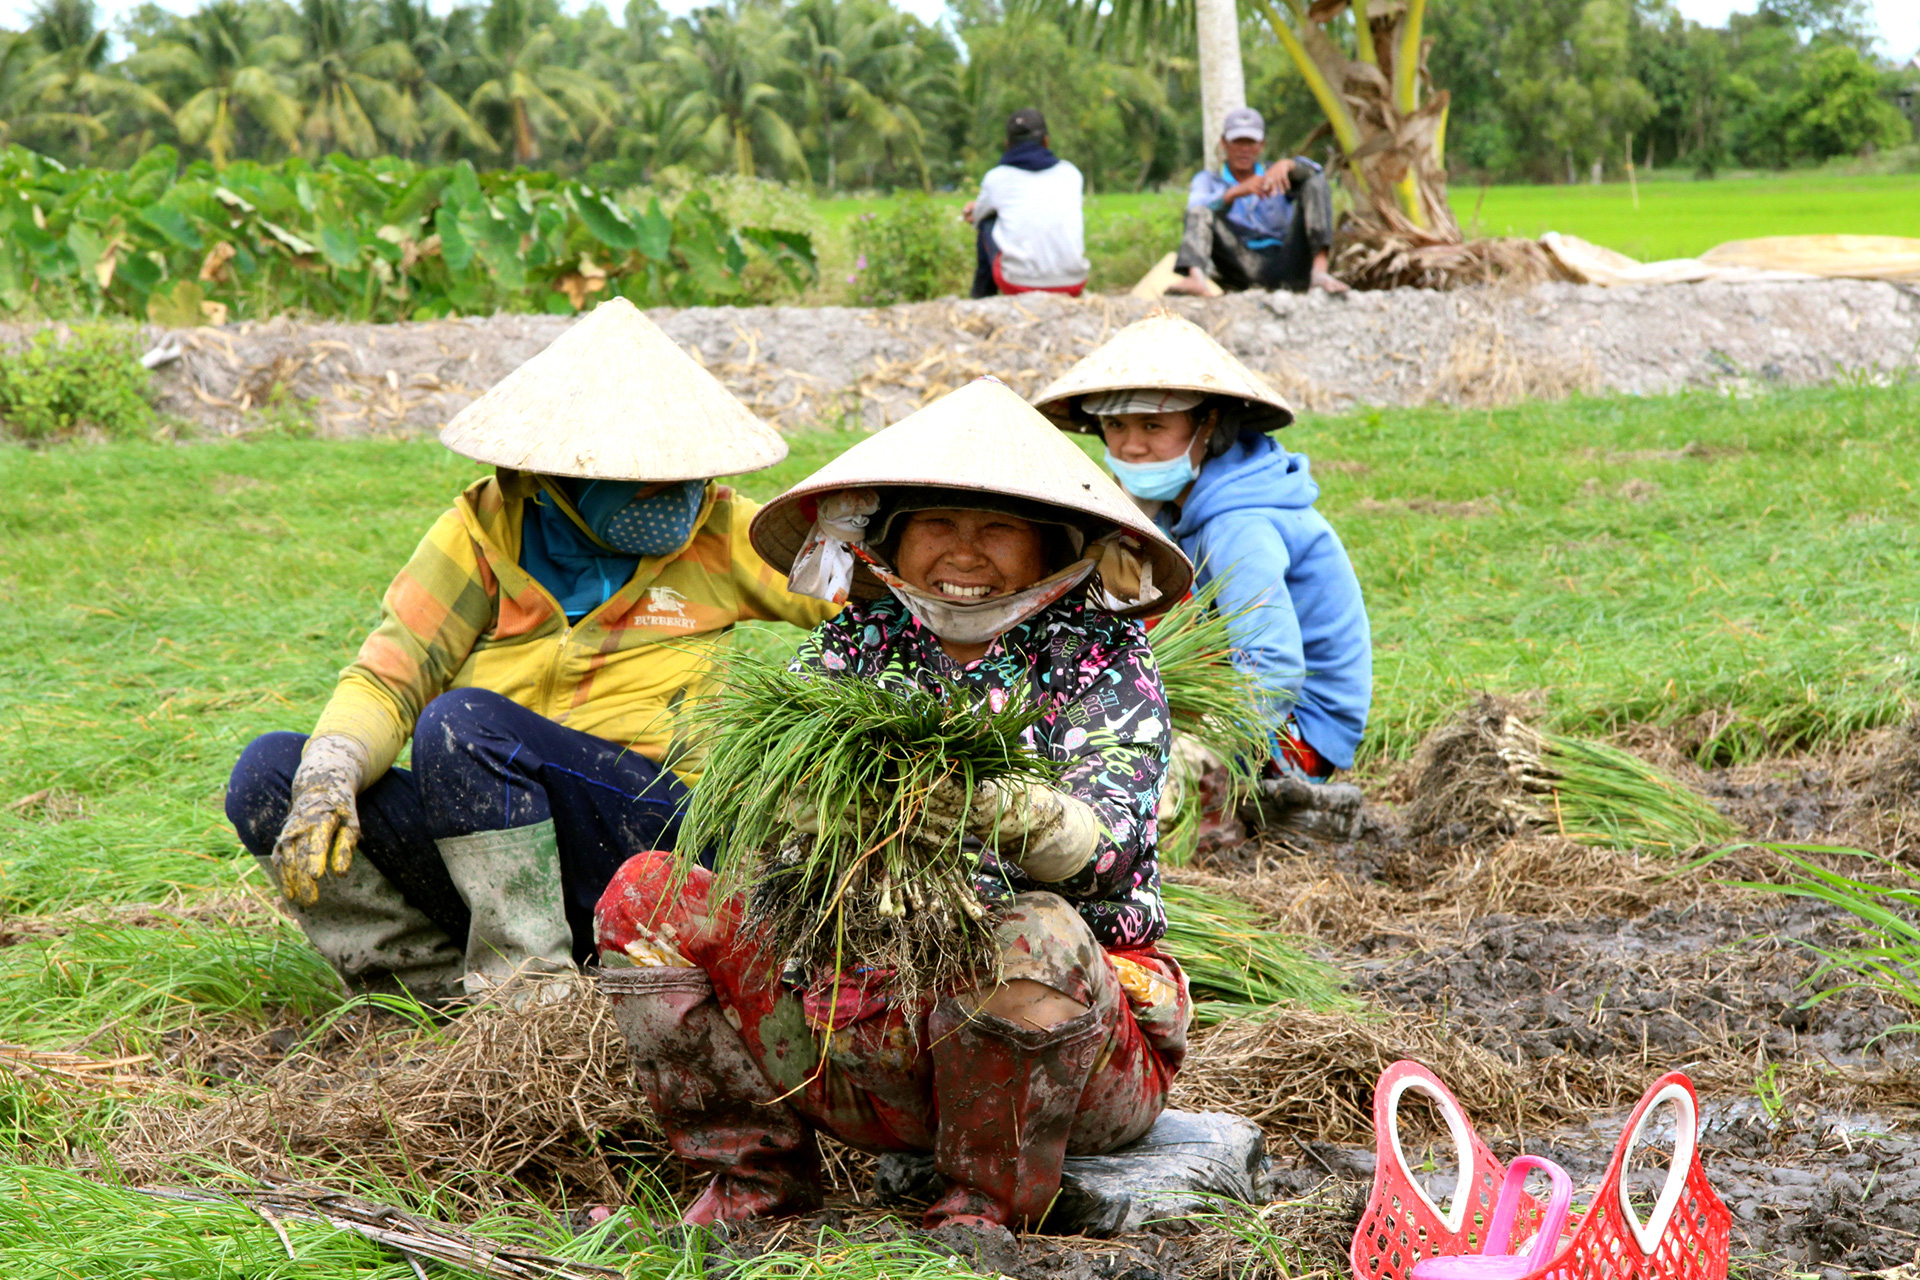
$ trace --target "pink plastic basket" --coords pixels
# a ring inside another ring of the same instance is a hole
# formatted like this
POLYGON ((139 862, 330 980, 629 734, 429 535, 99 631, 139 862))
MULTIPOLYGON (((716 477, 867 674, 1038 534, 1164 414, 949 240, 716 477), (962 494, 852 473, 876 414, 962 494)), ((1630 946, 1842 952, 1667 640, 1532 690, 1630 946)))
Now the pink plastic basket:
MULTIPOLYGON (((1542 1265, 1530 1274, 1548 1280, 1726 1280, 1731 1216, 1710 1185, 1698 1158, 1698 1100, 1686 1075, 1676 1072, 1660 1078, 1635 1107, 1608 1168, 1587 1209, 1557 1250, 1538 1249, 1542 1265), (1669 1172, 1650 1214, 1643 1221, 1627 1197, 1625 1172, 1654 1112, 1664 1105, 1675 1109, 1675 1150, 1669 1172)), ((1383 1072, 1375 1094, 1376 1168, 1373 1190, 1349 1255, 1358 1280, 1411 1280, 1414 1265, 1423 1258, 1480 1252, 1480 1234, 1491 1222, 1504 1171, 1470 1126, 1459 1103, 1431 1071, 1417 1063, 1399 1061, 1383 1072), (1430 1097, 1446 1121, 1461 1162, 1454 1196, 1444 1214, 1408 1172, 1399 1137, 1398 1106, 1409 1090, 1430 1097)), ((1519 1196, 1508 1251, 1516 1250, 1536 1233, 1540 1206, 1524 1194, 1519 1196)))

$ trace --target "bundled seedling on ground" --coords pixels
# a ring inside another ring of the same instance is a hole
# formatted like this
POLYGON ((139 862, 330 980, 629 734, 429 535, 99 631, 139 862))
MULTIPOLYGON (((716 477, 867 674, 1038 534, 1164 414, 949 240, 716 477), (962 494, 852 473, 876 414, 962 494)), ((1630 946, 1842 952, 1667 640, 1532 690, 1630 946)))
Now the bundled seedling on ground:
POLYGON ((1542 732, 1527 723, 1512 704, 1484 694, 1427 738, 1416 757, 1415 802, 1409 807, 1409 826, 1415 833, 1465 841, 1529 831, 1597 846, 1681 853, 1735 838, 1738 828, 1698 793, 1630 753, 1597 742, 1542 732))
POLYGON ((1325 1011, 1345 1006, 1338 971, 1301 951, 1294 941, 1274 931, 1252 905, 1190 884, 1167 882, 1161 888, 1169 928, 1159 945, 1179 961, 1193 991, 1195 1022, 1206 1026, 1232 1018, 1263 1020, 1290 1006, 1325 1011))
POLYGON ((895 691, 864 680, 793 674, 774 664, 743 658, 734 662, 710 711, 711 749, 679 840, 682 850, 713 850, 717 893, 746 892, 750 919, 766 922, 774 948, 817 971, 892 969, 892 990, 901 998, 980 982, 994 967, 993 921, 974 888, 981 855, 962 846, 963 833, 925 826, 927 801, 935 786, 958 785, 970 798, 983 782, 1056 782, 1059 769, 1024 746, 1021 735, 1039 719, 1041 707, 1014 701, 998 712, 979 706, 965 689, 895 691), (809 812, 817 816, 818 835, 796 830, 809 812))
MULTIPOLYGON (((1251 793, 1268 752, 1268 720, 1263 708, 1264 694, 1255 678, 1234 664, 1229 626, 1240 614, 1220 612, 1216 602, 1225 580, 1217 576, 1158 620, 1150 631, 1151 647, 1166 695, 1170 722, 1177 732, 1190 736, 1227 764, 1230 809, 1240 796, 1251 793)), ((1160 830, 1160 857, 1171 865, 1183 865, 1195 852, 1203 804, 1197 780, 1178 755, 1169 767, 1168 787, 1177 789, 1177 808, 1160 830)))

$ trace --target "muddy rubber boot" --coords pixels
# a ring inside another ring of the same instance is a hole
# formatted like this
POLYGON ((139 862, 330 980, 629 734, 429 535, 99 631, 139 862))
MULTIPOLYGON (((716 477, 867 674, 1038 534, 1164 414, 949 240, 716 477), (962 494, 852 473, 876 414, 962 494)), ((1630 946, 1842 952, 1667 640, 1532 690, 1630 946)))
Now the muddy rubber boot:
MULTIPOLYGON (((298 923, 315 949, 337 971, 350 991, 407 995, 432 1008, 463 998, 464 952, 437 924, 410 903, 362 852, 343 874, 327 874, 318 879, 318 899, 311 907, 280 898, 282 908, 298 923)), ((278 874, 270 858, 257 858, 271 885, 278 886, 278 874)))
POLYGON ((1301 836, 1328 843, 1341 843, 1356 839, 1361 831, 1364 797, 1356 785, 1348 783, 1309 782, 1298 777, 1283 775, 1260 782, 1262 805, 1268 822, 1283 834, 1301 836))
POLYGON ((705 1191, 683 1214, 683 1222, 694 1224, 803 1213, 820 1205, 821 1163, 814 1133, 784 1100, 749 1053, 715 997, 711 981, 701 968, 660 967, 603 970, 597 977, 625 1039, 636 1082, 677 1156, 714 1176, 705 1191))
POLYGON ((518 1009, 528 1002, 551 1003, 572 996, 574 984, 550 979, 578 972, 572 960, 573 936, 566 916, 555 828, 550 820, 527 826, 440 839, 434 843, 472 916, 465 954, 465 987, 468 995, 478 998, 512 987, 506 998, 518 1009))
POLYGON ((925 1212, 924 1225, 930 1231, 947 1225, 1037 1227, 1059 1190, 1068 1137, 1106 1031, 1093 1009, 1048 1029, 1029 1028, 947 999, 929 1016, 927 1032, 932 1055, 934 1097, 939 1120, 935 1143, 935 1169, 947 1179, 948 1191, 925 1212))

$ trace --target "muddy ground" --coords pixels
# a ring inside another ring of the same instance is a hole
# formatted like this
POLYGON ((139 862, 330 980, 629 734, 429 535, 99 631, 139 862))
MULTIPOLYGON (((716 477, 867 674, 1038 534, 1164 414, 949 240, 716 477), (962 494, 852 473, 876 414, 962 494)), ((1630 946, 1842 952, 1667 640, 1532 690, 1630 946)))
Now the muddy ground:
MULTIPOLYGON (((1920 289, 1879 282, 1835 281, 1604 288, 1560 283, 1438 292, 1411 289, 1343 295, 1263 293, 1166 303, 1205 327, 1308 412, 1372 405, 1490 405, 1597 390, 1649 395, 1695 388, 1749 389, 1881 374, 1911 365, 1920 351, 1920 289)), ((1031 394, 1150 306, 1130 297, 944 300, 879 309, 766 307, 659 310, 651 315, 759 413, 782 427, 850 419, 877 428, 975 376, 990 373, 1031 394)), ((569 321, 549 316, 504 316, 392 325, 274 321, 175 331, 148 328, 143 338, 155 352, 180 354, 157 369, 161 409, 200 431, 226 435, 306 423, 327 437, 431 430, 555 337, 569 321)), ((19 335, 0 325, 0 345, 19 335)))
MULTIPOLYGON (((1277 1097, 1312 1095, 1289 1041, 1312 1041, 1305 1068, 1329 1077, 1372 1070, 1401 1051, 1427 1059, 1455 1087, 1481 1135, 1504 1161, 1523 1151, 1549 1156, 1573 1175, 1578 1208, 1604 1175, 1634 1101, 1664 1071, 1687 1070, 1703 1099, 1701 1160, 1732 1217, 1734 1275, 1911 1276, 1920 1256, 1920 1052, 1897 1028, 1914 1011, 1821 974, 1818 950, 1859 941, 1849 917, 1822 903, 1741 889, 1733 880, 1789 878, 1785 866, 1759 850, 1677 877, 1672 864, 1523 840, 1469 851, 1419 845, 1407 838, 1392 803, 1374 802, 1361 840, 1333 848, 1262 842, 1184 872, 1238 885, 1280 917, 1317 933, 1369 1003, 1387 1012, 1367 1053, 1328 1035, 1326 1020, 1303 1016, 1261 1038, 1202 1035, 1175 1102, 1256 1112, 1277 1097)), ((1375 1173, 1364 1090, 1343 1082, 1345 1109, 1303 1104, 1263 1113, 1274 1170, 1268 1253, 1213 1228, 1178 1223, 1115 1241, 957 1238, 952 1245, 987 1269, 1026 1280, 1146 1280, 1288 1274, 1351 1274, 1345 1256, 1375 1173)), ((1854 844, 1912 858, 1920 798, 1878 794, 1874 747, 1894 737, 1885 733, 1851 751, 1690 775, 1755 837, 1854 844)), ((833 1212, 805 1223, 738 1232, 725 1251, 748 1257, 773 1244, 806 1239, 822 1225, 891 1233, 859 1197, 842 1197, 833 1212)), ((1433 1157, 1428 1190, 1441 1203, 1451 1192, 1451 1146, 1411 1108, 1402 1113, 1411 1147, 1433 1157)), ((1630 1179, 1644 1215, 1661 1183, 1673 1128, 1660 1112, 1630 1179)), ((1405 780, 1391 773, 1371 780, 1372 796, 1397 795, 1405 780)), ((1835 862, 1858 874, 1864 861, 1835 862)))
MULTIPOLYGON (((1820 950, 1859 942, 1850 918, 1823 903, 1745 888, 1736 881, 1791 880, 1793 870, 1764 848, 1737 850, 1705 868, 1521 834, 1462 848, 1410 836, 1401 816, 1413 765, 1397 765, 1361 778, 1370 800, 1360 838, 1334 847, 1263 838, 1168 874, 1243 895, 1345 969, 1359 1007, 1198 1030, 1172 1101, 1190 1110, 1230 1110, 1257 1120, 1267 1134, 1274 1197, 1254 1231, 1181 1221, 1114 1240, 958 1236, 945 1242, 987 1271, 1029 1280, 1213 1280, 1351 1273, 1344 1259, 1374 1174, 1371 1087, 1386 1064, 1406 1056, 1426 1062, 1458 1093, 1480 1135, 1504 1161, 1525 1150, 1558 1160, 1588 1197, 1607 1168, 1633 1102, 1665 1071, 1686 1070, 1703 1099, 1702 1162, 1732 1215, 1735 1274, 1849 1276, 1920 1266, 1920 1041, 1897 1030, 1915 1011, 1821 971, 1820 950)), ((316 1046, 294 1027, 227 1044, 183 1037, 154 1067, 213 1091, 203 1109, 137 1108, 113 1155, 127 1176, 168 1181, 189 1153, 241 1168, 267 1167, 281 1153, 403 1171, 464 1196, 547 1194, 570 1204, 617 1202, 628 1161, 639 1160, 689 1199, 700 1181, 666 1157, 628 1081, 624 1049, 602 1003, 590 999, 524 1017, 473 1012, 429 1052, 382 1049, 400 1028, 337 1026, 316 1046), (227 1093, 234 1081, 266 1083, 265 1093, 227 1093), (475 1177, 475 1170, 515 1171, 516 1182, 475 1177)), ((1711 796, 1751 837, 1863 848, 1911 865, 1920 852, 1920 721, 1823 754, 1710 771, 1696 770, 1650 728, 1637 747, 1711 796)), ((829 1144, 830 1211, 808 1220, 737 1229, 710 1259, 710 1275, 769 1248, 816 1243, 821 1229, 887 1237, 906 1228, 871 1196, 870 1160, 829 1144)), ((1416 1106, 1402 1113, 1410 1151, 1436 1200, 1451 1194, 1452 1148, 1416 1106)), ((1644 1212, 1658 1186, 1672 1128, 1656 1125, 1632 1180, 1644 1212)), ((1829 853, 1827 863, 1855 875, 1886 875, 1867 859, 1829 853)), ((205 903, 200 913, 241 919, 264 902, 205 903)))

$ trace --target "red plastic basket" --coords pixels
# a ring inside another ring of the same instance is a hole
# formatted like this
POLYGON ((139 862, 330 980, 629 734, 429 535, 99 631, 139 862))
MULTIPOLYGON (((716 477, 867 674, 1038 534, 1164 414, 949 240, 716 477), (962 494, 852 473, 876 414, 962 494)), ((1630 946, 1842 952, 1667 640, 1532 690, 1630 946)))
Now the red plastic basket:
MULTIPOLYGON (((1358 1280, 1409 1280, 1415 1264, 1423 1258, 1480 1252, 1484 1227, 1491 1220, 1505 1170, 1473 1129, 1457 1099, 1427 1067, 1405 1059, 1389 1066, 1379 1079, 1374 1098, 1376 1165, 1372 1192, 1353 1242, 1350 1258, 1358 1280), (1454 1193, 1446 1211, 1440 1209, 1407 1170, 1399 1132, 1399 1105, 1406 1092, 1422 1093, 1436 1106, 1448 1127, 1459 1161, 1454 1193)), ((1523 1194, 1514 1218, 1514 1245, 1530 1239, 1539 1216, 1538 1204, 1523 1194)))
MULTIPOLYGON (((1728 1273, 1731 1216, 1710 1185, 1698 1158, 1699 1103, 1688 1077, 1675 1071, 1659 1079, 1633 1110, 1608 1169, 1587 1209, 1546 1264, 1532 1275, 1548 1280, 1724 1280, 1728 1273), (1675 1149, 1668 1176, 1649 1216, 1643 1221, 1627 1197, 1625 1170, 1655 1110, 1668 1104, 1675 1110, 1675 1149)), ((1472 1128, 1458 1102, 1429 1069, 1404 1060, 1383 1071, 1375 1096, 1376 1168, 1373 1190, 1349 1255, 1358 1280, 1410 1280, 1414 1264, 1423 1258, 1480 1251, 1479 1233, 1490 1219, 1504 1170, 1472 1128), (1454 1195, 1444 1215, 1408 1172, 1398 1133, 1398 1103, 1408 1090, 1431 1098, 1447 1123, 1461 1161, 1454 1195)), ((1537 1228, 1538 1205, 1523 1196, 1508 1248, 1523 1246, 1537 1228)))

